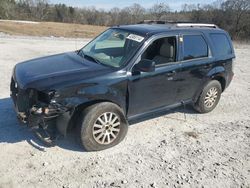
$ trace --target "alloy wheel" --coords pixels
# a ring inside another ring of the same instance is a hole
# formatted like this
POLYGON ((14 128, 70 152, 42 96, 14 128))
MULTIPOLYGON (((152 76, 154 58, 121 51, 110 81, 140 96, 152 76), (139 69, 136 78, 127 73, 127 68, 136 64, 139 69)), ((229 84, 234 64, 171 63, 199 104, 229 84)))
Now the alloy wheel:
POLYGON ((217 98, 218 98, 218 89, 215 87, 211 87, 213 88, 210 88, 205 97, 204 103, 207 108, 211 108, 215 103, 217 98))
POLYGON ((105 112, 99 116, 95 122, 92 130, 93 136, 96 142, 103 145, 107 145, 113 142, 117 137, 120 131, 120 121, 119 117, 115 113, 109 112, 105 112))

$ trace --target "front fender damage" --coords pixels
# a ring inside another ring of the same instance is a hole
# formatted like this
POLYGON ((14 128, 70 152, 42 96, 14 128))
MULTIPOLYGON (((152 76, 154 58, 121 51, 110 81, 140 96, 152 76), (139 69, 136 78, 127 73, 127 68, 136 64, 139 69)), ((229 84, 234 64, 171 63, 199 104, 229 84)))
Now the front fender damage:
POLYGON ((30 110, 30 112, 27 118, 27 123, 29 127, 33 130, 35 134, 42 142, 48 146, 52 146, 55 145, 55 141, 61 136, 65 136, 66 134, 67 127, 71 117, 71 109, 60 104, 55 102, 45 106, 39 105, 34 105, 30 110))
POLYGON ((56 121, 56 125, 57 129, 61 135, 66 136, 68 125, 72 116, 72 112, 70 111, 68 111, 64 113, 59 116, 58 117, 56 121))

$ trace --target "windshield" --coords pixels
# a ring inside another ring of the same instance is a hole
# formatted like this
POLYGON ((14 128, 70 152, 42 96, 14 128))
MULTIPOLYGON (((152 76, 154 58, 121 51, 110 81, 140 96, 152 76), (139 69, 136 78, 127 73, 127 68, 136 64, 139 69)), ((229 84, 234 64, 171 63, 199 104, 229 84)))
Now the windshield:
POLYGON ((130 33, 129 32, 118 29, 109 29, 96 38, 85 46, 85 47, 81 49, 81 51, 85 56, 90 58, 96 62, 114 67, 121 67, 132 55, 138 48, 143 40, 144 40, 144 37, 130 33))

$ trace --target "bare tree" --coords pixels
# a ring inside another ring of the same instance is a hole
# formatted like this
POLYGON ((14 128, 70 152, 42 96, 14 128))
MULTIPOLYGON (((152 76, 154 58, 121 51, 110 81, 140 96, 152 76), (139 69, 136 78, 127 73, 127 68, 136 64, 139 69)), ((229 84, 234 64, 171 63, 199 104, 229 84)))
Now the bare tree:
POLYGON ((131 22, 130 15, 128 7, 123 8, 120 12, 119 19, 119 24, 130 24, 131 22))
POLYGON ((130 13, 131 23, 136 23, 142 20, 143 20, 145 12, 145 7, 144 9, 141 5, 134 3, 136 4, 131 5, 133 6, 128 7, 129 15, 130 13))
POLYGON ((154 4, 151 8, 147 9, 136 3, 128 7, 122 9, 115 7, 108 11, 101 9, 97 9, 94 7, 89 7, 77 8, 68 6, 64 4, 49 4, 47 0, 0 0, 0 19, 21 19, 43 21, 49 21, 64 22, 97 25, 104 25, 108 26, 124 24, 132 24, 147 19, 153 20, 180 21, 214 23, 226 30, 236 39, 250 39, 250 0, 217 0, 213 3, 204 5, 196 4, 184 4, 181 11, 170 11, 170 7, 164 3, 154 4))
POLYGON ((182 7, 182 11, 186 12, 190 12, 198 9, 197 5, 195 4, 183 4, 182 7))
MULTIPOLYGON (((235 37, 237 37, 238 38, 241 33, 242 30, 244 30, 245 23, 243 23, 247 21, 248 20, 242 18, 244 18, 249 17, 250 5, 250 0, 229 0, 223 3, 222 4, 222 10, 224 10, 226 12, 230 12, 232 16, 234 27, 234 31, 235 37)), ((249 22, 249 19, 248 21, 249 22)))
POLYGON ((49 11, 49 5, 47 0, 35 0, 34 3, 35 9, 35 13, 34 13, 36 16, 38 20, 44 20, 47 15, 48 15, 49 11))
POLYGON ((160 20, 163 15, 168 13, 170 12, 170 8, 167 4, 163 3, 161 3, 153 5, 153 7, 151 7, 149 11, 150 11, 150 12, 154 18, 154 19, 159 20, 160 20))
POLYGON ((1 0, 0 3, 0 19, 11 19, 14 15, 15 1, 13 0, 1 0))
POLYGON ((120 17, 120 12, 121 10, 117 7, 115 7, 111 9, 109 13, 110 13, 111 19, 110 23, 108 24, 119 25, 120 24, 120 20, 119 15, 120 17))

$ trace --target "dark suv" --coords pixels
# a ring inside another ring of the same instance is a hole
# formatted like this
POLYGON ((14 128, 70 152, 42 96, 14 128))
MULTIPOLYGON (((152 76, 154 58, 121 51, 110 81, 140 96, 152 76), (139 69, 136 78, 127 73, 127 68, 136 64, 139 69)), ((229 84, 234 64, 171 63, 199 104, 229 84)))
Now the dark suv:
POLYGON ((233 47, 228 33, 211 24, 176 23, 158 24, 145 24, 115 26, 102 33, 80 50, 31 60, 16 65, 13 71, 11 83, 11 94, 19 119, 23 122, 28 124, 42 140, 52 145, 59 135, 66 135, 67 131, 76 126, 79 140, 87 151, 100 150, 108 148, 117 144, 125 138, 130 120, 137 120, 164 110, 191 103, 199 113, 207 113, 214 109, 219 101, 221 94, 230 83, 233 76, 233 69, 235 56, 233 47))

